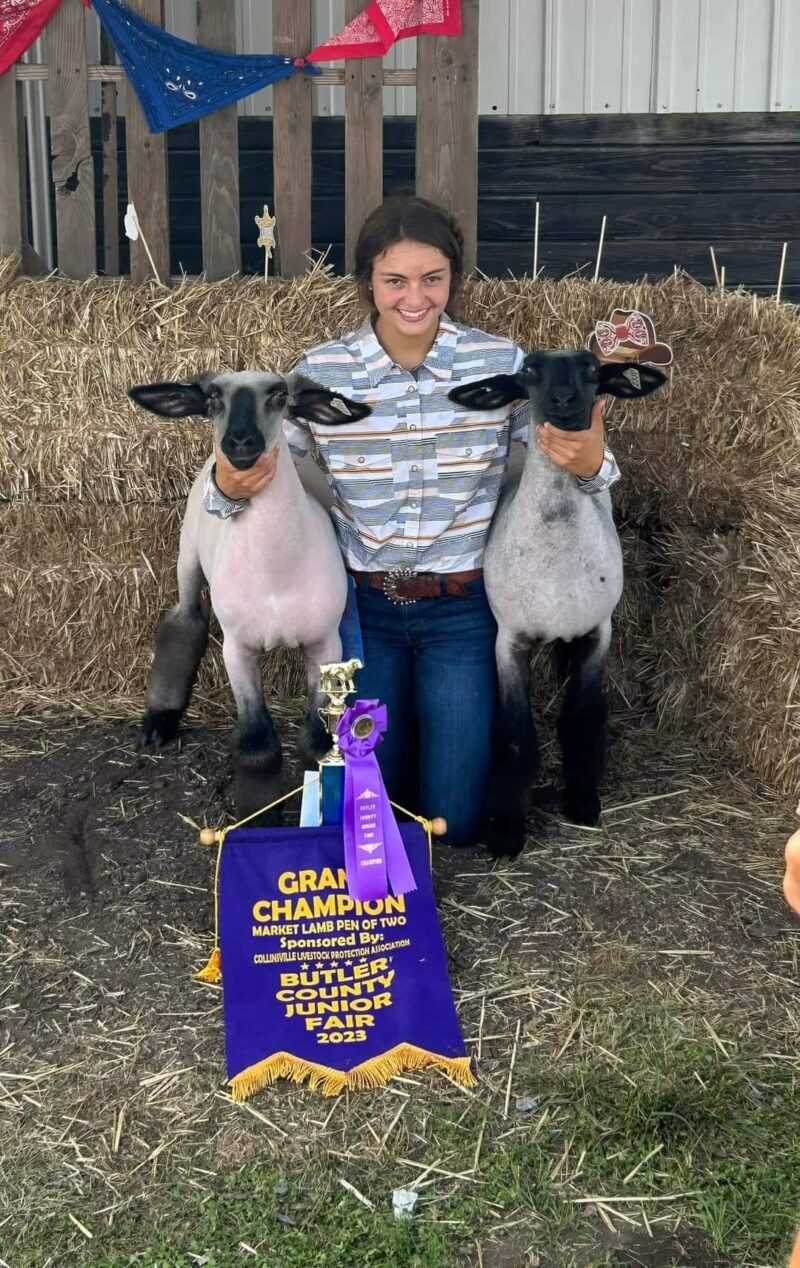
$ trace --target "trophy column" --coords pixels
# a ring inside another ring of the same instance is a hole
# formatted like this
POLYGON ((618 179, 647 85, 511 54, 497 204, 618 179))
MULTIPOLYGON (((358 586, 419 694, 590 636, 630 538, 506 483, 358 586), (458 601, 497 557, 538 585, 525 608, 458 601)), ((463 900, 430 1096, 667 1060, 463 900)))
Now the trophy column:
POLYGON ((328 696, 328 704, 318 711, 332 739, 332 748, 320 762, 320 824, 325 825, 336 825, 342 822, 344 783, 344 757, 339 745, 337 726, 347 706, 348 697, 354 692, 354 676, 356 671, 363 667, 361 661, 355 658, 345 662, 330 663, 320 667, 320 688, 328 696))

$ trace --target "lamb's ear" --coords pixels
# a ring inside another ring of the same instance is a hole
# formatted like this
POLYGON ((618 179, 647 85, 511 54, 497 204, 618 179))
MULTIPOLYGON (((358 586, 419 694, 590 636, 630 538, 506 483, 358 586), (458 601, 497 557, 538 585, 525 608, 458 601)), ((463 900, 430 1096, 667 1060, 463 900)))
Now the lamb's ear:
POLYGON ((129 389, 128 395, 135 403, 160 416, 177 418, 195 415, 206 415, 208 411, 208 398, 200 381, 190 382, 169 382, 135 386, 129 389))
POLYGON ((358 421, 367 417, 372 413, 371 407, 365 403, 357 402, 341 393, 333 392, 301 374, 295 373, 286 377, 288 395, 287 418, 300 418, 323 425, 338 425, 358 421))
POLYGON ((646 396, 657 390, 667 382, 667 376, 661 371, 651 366, 637 363, 627 365, 617 362, 608 362, 601 365, 598 395, 610 395, 622 398, 637 398, 646 396))
POLYGON ((447 393, 449 399, 466 408, 478 410, 492 410, 500 408, 515 400, 524 400, 528 395, 520 375, 500 374, 458 386, 447 393))

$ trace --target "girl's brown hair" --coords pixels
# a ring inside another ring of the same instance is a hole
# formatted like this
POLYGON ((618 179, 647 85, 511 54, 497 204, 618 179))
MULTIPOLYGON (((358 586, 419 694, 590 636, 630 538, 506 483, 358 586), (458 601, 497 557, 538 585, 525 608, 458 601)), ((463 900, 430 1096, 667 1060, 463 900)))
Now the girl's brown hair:
POLYGON ((413 195, 394 195, 379 206, 367 217, 361 229, 355 249, 354 274, 362 303, 376 315, 371 293, 371 281, 373 264, 385 251, 400 241, 414 241, 437 249, 449 260, 451 267, 451 285, 447 308, 449 313, 454 316, 463 275, 464 238, 455 218, 438 205, 424 198, 413 195))

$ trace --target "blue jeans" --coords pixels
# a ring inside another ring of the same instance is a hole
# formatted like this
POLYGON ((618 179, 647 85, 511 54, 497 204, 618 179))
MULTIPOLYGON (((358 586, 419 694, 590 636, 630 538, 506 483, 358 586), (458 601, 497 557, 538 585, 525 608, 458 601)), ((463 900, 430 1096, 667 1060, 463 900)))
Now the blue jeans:
POLYGON ((449 825, 445 840, 456 847, 475 843, 482 820, 491 755, 491 735, 497 697, 495 654, 496 624, 489 607, 482 579, 467 583, 467 595, 430 598, 399 606, 363 581, 357 584, 357 600, 363 640, 365 666, 356 676, 357 695, 362 698, 377 698, 388 707, 388 730, 376 753, 390 799, 429 818, 443 816, 449 825))

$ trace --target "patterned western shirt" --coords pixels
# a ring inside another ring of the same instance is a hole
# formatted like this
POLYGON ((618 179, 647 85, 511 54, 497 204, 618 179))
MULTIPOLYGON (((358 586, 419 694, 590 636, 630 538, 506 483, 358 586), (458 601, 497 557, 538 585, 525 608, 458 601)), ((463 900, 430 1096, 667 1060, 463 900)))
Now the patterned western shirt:
MULTIPOLYGON (((284 423, 287 439, 297 462, 314 446, 335 498, 332 513, 346 565, 355 570, 378 571, 408 568, 418 572, 458 572, 482 566, 486 537, 499 497, 511 439, 527 443, 530 414, 529 403, 473 414, 449 401, 446 394, 456 384, 500 373, 516 373, 525 355, 513 341, 456 323, 444 314, 435 342, 424 362, 414 372, 396 366, 380 343, 368 319, 356 332, 308 351, 294 368, 328 388, 369 404, 374 412, 364 421, 340 426, 320 425, 301 420, 284 423)), ((224 498, 209 473, 205 490, 206 510, 225 517, 243 510, 248 503, 224 498)), ((577 481, 587 495, 608 489, 620 476, 613 454, 606 449, 603 465, 594 479, 577 481)))

